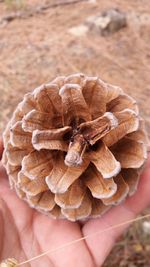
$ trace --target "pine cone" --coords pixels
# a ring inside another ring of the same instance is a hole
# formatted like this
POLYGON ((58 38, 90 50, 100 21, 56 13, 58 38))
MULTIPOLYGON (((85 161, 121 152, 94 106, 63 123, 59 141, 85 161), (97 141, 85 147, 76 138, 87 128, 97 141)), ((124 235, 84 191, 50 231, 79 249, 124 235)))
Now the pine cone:
POLYGON ((135 192, 139 179, 139 174, 147 157, 147 149, 148 139, 143 120, 139 117, 138 108, 135 100, 124 93, 121 88, 106 83, 96 77, 88 77, 82 74, 76 74, 66 77, 58 77, 49 84, 45 84, 36 89, 31 93, 26 94, 23 100, 17 107, 4 133, 4 147, 3 162, 9 176, 10 185, 15 189, 19 197, 27 201, 30 206, 55 218, 66 218, 73 221, 101 215, 113 205, 117 205, 127 197, 135 192))

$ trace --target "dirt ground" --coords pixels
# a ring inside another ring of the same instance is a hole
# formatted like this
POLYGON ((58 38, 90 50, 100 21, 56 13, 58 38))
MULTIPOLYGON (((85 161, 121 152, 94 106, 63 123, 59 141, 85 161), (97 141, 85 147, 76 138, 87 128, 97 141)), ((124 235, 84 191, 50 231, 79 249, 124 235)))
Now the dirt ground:
MULTIPOLYGON (((46 83, 56 76, 69 74, 77 72, 82 72, 86 74, 97 76, 110 83, 118 85, 137 100, 140 108, 141 114, 145 119, 148 131, 150 134, 150 109, 149 105, 150 93, 150 4, 150 0, 103 0, 77 1, 71 4, 69 0, 63 6, 63 0, 58 1, 52 0, 47 1, 31 0, 12 0, 0 1, 0 134, 3 130, 17 104, 22 98, 25 93, 30 91, 41 84, 46 83), (90 29, 86 32, 82 31, 78 34, 71 29, 83 25, 87 25, 87 19, 92 16, 100 15, 100 13, 110 8, 117 8, 126 14, 127 22, 127 26, 116 33, 105 36, 101 36, 100 31, 95 28, 90 29)), ((117 243, 113 251, 104 265, 106 267, 129 267, 142 266, 146 267, 150 266, 150 260, 148 256, 150 252, 150 235, 149 239, 142 234, 142 224, 138 223, 133 225, 126 235, 117 243), (118 257, 114 256, 117 252, 118 257)))

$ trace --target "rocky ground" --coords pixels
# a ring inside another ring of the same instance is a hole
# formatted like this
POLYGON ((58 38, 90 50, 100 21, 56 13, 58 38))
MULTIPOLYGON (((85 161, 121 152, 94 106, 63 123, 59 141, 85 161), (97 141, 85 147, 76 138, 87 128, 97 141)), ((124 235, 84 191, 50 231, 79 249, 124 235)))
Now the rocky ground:
MULTIPOLYGON (((25 93, 30 91, 41 84, 49 81, 56 76, 79 72, 100 77, 108 82, 121 86, 128 93, 136 99, 139 104, 141 114, 146 120, 147 128, 150 134, 150 109, 149 104, 150 92, 150 1, 148 0, 88 0, 67 0, 51 0, 47 1, 31 0, 1 0, 0 3, 0 132, 1 134, 14 109, 25 93), (126 25, 107 27, 108 19, 100 19, 100 15, 107 10, 117 8, 124 14, 126 25), (106 32, 102 30, 106 28, 106 32)), ((133 225, 129 231, 116 245, 112 253, 104 265, 106 267, 130 267, 141 266, 148 267, 150 262, 148 255, 150 251, 150 236, 143 233, 143 224, 139 223, 133 225)))

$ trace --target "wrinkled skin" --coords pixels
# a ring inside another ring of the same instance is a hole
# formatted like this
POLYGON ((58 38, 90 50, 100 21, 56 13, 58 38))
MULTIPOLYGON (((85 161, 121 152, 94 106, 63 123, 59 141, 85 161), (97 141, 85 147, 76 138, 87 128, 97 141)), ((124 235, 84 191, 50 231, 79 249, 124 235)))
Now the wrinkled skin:
MULTIPOLYGON (((15 193, 11 190, 9 188, 7 177, 5 171, 0 164, 0 260, 10 257, 14 257, 20 262, 35 256, 50 249, 54 249, 61 245, 71 241, 93 233, 124 221, 132 219, 150 203, 150 196, 149 192, 150 184, 150 155, 145 170, 142 175, 138 190, 134 196, 127 199, 123 204, 108 211, 102 218, 96 219, 92 219, 82 224, 70 222, 66 220, 53 220, 28 207, 28 205, 18 198, 15 193)), ((39 267, 44 265, 44 267, 92 267, 101 266, 112 248, 116 240, 128 225, 99 234, 87 239, 87 240, 65 248, 57 252, 54 252, 23 266, 28 266, 39 267)), ((0 138, 0 156, 2 153, 2 141, 0 138)))

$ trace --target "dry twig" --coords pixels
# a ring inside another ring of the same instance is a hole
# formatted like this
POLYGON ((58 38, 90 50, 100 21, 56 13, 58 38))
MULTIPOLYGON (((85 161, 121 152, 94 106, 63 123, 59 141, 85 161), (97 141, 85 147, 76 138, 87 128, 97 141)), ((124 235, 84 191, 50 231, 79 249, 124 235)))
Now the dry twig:
MULTIPOLYGON (((25 19, 34 16, 34 15, 43 13, 46 10, 52 8, 56 8, 56 7, 68 5, 75 4, 83 2, 88 2, 88 0, 65 0, 67 1, 62 1, 56 2, 52 4, 46 4, 38 6, 32 10, 24 11, 20 11, 9 14, 5 16, 0 19, 0 24, 7 23, 12 21, 16 19, 25 19)), ((0 0, 1 3, 3 1, 1 0, 0 0)))

